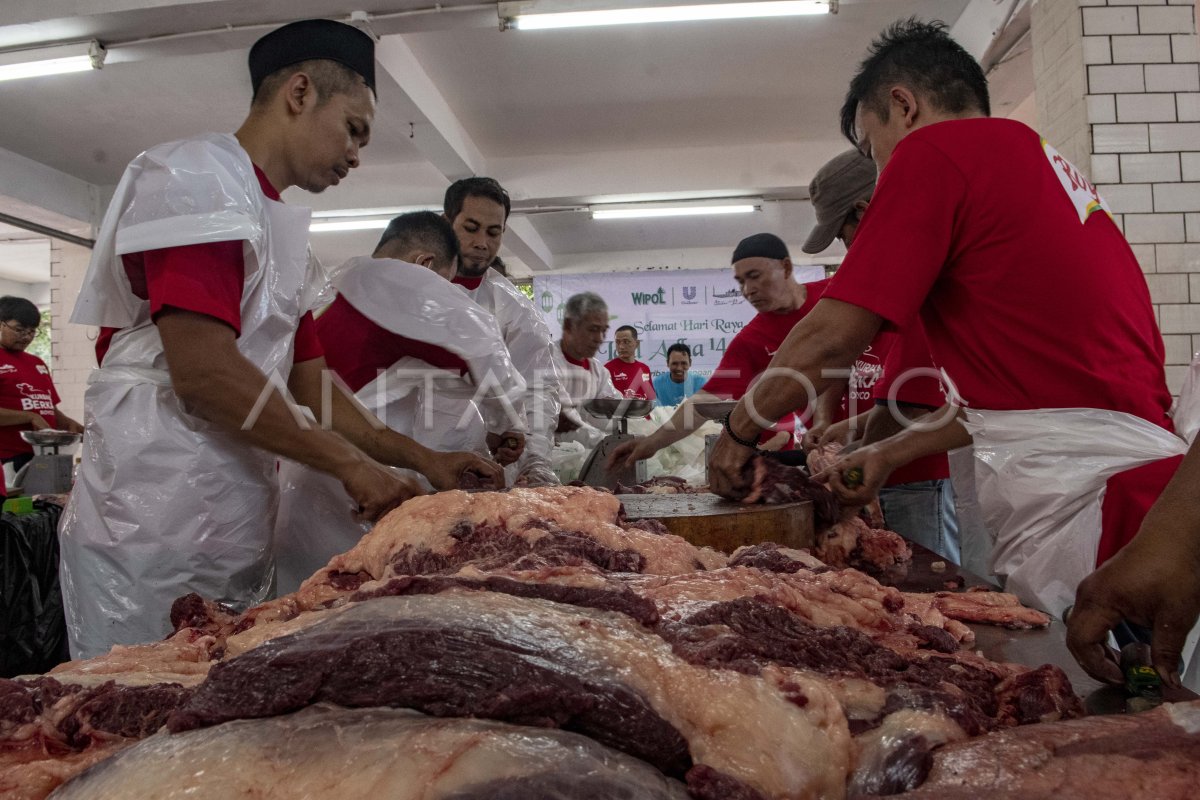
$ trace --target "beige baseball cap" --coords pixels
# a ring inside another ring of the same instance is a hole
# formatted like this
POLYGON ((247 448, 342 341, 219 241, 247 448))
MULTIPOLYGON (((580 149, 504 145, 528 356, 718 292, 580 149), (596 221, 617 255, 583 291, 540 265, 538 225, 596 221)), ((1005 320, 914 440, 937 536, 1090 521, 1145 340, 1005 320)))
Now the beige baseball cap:
POLYGON ((809 184, 809 195, 816 214, 817 222, 801 249, 806 253, 817 254, 828 248, 835 238, 856 202, 870 199, 875 186, 877 171, 875 163, 854 148, 840 154, 821 167, 809 184))

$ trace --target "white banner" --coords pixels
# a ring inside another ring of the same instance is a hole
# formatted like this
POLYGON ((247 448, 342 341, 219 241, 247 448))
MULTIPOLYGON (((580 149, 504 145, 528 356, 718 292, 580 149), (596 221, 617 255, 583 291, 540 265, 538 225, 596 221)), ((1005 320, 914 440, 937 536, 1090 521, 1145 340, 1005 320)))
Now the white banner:
MULTIPOLYGON (((561 337, 563 310, 567 299, 574 294, 590 291, 602 297, 608 305, 610 320, 609 334, 596 357, 606 362, 616 356, 612 337, 619 326, 631 325, 637 330, 640 344, 637 358, 647 364, 655 375, 666 371, 666 350, 672 343, 683 342, 693 350, 692 372, 707 377, 715 370, 730 340, 757 313, 743 298, 730 270, 666 270, 658 271, 546 275, 533 276, 534 301, 556 339, 561 337)), ((805 283, 825 278, 824 269, 821 265, 795 266, 794 274, 799 282, 805 283)))

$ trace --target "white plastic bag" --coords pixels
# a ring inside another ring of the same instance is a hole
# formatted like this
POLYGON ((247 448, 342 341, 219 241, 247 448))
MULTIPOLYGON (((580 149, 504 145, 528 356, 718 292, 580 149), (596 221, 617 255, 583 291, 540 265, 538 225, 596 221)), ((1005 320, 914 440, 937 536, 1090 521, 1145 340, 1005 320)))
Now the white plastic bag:
POLYGON ((1164 429, 1129 414, 1099 409, 1050 409, 1011 411, 985 411, 966 409, 966 426, 974 441, 976 490, 986 526, 996 538, 991 572, 1006 579, 1006 590, 1017 594, 1025 602, 1059 616, 1073 601, 1078 583, 1095 569, 1095 559, 1101 532, 1101 504, 1107 480, 1115 474, 1185 452, 1187 443, 1164 429))
POLYGON ((1185 439, 1189 444, 1193 442, 1200 429, 1200 353, 1196 353, 1190 366, 1173 413, 1173 418, 1177 433, 1185 439))

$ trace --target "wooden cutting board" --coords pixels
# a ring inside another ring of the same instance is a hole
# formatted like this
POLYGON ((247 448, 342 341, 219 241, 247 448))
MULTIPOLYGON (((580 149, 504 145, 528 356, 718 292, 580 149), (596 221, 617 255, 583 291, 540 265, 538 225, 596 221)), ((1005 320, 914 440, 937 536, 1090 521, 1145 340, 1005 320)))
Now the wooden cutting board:
POLYGON ((813 547, 814 533, 812 503, 808 501, 769 506, 740 504, 710 493, 698 494, 622 494, 617 496, 624 506, 627 518, 631 520, 651 518, 660 520, 671 532, 698 546, 707 546, 729 554, 743 545, 771 542, 794 548, 813 547))

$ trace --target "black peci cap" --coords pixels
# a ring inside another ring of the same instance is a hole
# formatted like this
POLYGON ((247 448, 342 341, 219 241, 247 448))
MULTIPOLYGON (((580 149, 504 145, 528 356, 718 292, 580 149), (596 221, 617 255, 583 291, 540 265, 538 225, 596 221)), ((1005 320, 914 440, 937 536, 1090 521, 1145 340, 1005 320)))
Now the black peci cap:
POLYGON ((249 66, 253 89, 256 94, 264 78, 281 69, 308 60, 331 60, 342 64, 361 76, 372 92, 376 93, 374 41, 368 34, 350 25, 326 19, 311 19, 290 23, 263 36, 252 47, 249 54, 249 66))
POLYGON ((785 243, 776 235, 769 233, 760 233, 745 238, 740 241, 733 252, 731 263, 735 263, 743 259, 757 257, 779 260, 788 259, 790 255, 785 243))

